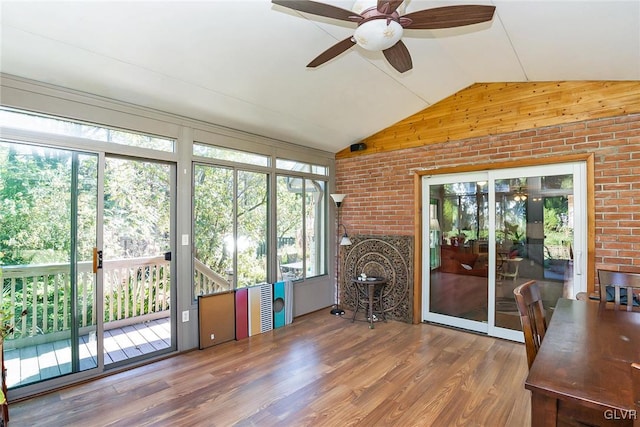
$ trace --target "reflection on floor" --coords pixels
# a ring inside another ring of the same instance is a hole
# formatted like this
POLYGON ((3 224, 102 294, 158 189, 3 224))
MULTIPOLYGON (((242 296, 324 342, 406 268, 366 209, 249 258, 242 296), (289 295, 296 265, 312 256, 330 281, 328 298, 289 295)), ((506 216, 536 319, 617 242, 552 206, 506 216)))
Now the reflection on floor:
MULTIPOLYGON (((488 278, 482 277, 445 273, 434 270, 431 272, 430 293, 430 311, 436 313, 482 322, 488 322, 488 278)), ((496 312, 495 325, 504 328, 520 330, 520 319, 513 295, 513 289, 531 279, 519 277, 515 280, 504 280, 496 283, 496 312)), ((537 281, 540 286, 544 305, 551 312, 556 303, 558 298, 563 297, 565 282, 545 279, 537 281)))

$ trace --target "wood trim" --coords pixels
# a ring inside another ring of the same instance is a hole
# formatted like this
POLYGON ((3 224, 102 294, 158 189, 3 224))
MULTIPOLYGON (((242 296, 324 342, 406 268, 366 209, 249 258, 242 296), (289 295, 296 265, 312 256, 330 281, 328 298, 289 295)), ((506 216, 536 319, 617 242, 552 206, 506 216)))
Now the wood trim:
POLYGON ((368 146, 365 150, 353 152, 347 147, 336 154, 337 159, 423 146, 427 145, 507 133, 556 125, 636 113, 640 112, 640 81, 565 81, 559 82, 478 83, 459 92, 362 140, 368 146))
POLYGON ((595 178, 594 174, 595 166, 595 157, 593 153, 582 153, 578 154, 498 162, 485 164, 469 165, 414 171, 414 190, 415 222, 414 233, 415 237, 414 300, 414 323, 420 322, 422 310, 422 185, 422 176, 483 171, 545 165, 563 163, 586 162, 586 178, 587 192, 586 196, 587 224, 587 292, 595 292, 595 178))

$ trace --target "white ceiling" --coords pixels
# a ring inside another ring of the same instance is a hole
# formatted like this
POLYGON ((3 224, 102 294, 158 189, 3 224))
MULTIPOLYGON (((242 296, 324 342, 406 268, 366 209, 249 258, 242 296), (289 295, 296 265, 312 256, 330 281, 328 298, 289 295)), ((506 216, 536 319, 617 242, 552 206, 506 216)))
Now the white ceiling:
MULTIPOLYGON (((640 80, 640 0, 615 1, 540 0, 448 1, 407 0, 406 13, 433 7, 458 4, 495 4, 496 13, 492 22, 447 30, 406 30, 403 39, 413 58, 413 70, 400 74, 390 67, 380 52, 368 52, 356 47, 313 70, 305 65, 330 46, 352 34, 355 24, 307 15, 271 4, 269 0, 151 1, 1 1, 0 72, 83 91, 306 146, 336 152, 423 109, 476 82, 499 82, 569 80, 640 80)), ((326 3, 350 9, 353 1, 325 0, 326 3)))

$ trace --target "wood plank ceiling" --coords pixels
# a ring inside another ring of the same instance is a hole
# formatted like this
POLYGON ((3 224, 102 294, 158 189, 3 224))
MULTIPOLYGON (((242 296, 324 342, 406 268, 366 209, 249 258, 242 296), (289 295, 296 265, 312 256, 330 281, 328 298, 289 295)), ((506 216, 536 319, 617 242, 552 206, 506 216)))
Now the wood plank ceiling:
POLYGON ((476 137, 491 135, 593 119, 636 113, 640 113, 640 81, 566 81, 562 82, 488 83, 475 84, 363 140, 367 149, 351 152, 349 146, 337 153, 336 158, 345 158, 367 154, 390 151, 476 137))

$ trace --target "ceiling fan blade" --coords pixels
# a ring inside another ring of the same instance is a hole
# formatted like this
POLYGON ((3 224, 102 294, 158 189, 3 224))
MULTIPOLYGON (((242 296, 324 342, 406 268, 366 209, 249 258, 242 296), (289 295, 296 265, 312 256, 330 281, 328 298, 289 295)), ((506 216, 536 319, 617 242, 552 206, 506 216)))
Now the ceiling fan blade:
POLYGON ((438 29, 456 27, 474 24, 489 21, 492 19, 495 10, 495 6, 474 5, 459 5, 457 6, 449 6, 423 10, 407 14, 401 17, 411 19, 411 23, 403 26, 407 29, 438 29))
POLYGON ((332 46, 318 56, 307 65, 307 67, 314 68, 330 60, 344 52, 356 44, 352 37, 343 40, 332 46))
POLYGON ((412 60, 408 50, 405 44, 400 40, 393 46, 383 51, 384 56, 393 68, 395 68, 398 72, 403 73, 411 69, 412 69, 412 60))
POLYGON ((352 22, 356 22, 362 19, 362 16, 352 11, 334 6, 323 3, 307 0, 272 0, 272 3, 281 6, 295 10, 325 17, 352 22))
POLYGON ((377 6, 377 10, 381 13, 387 14, 391 14, 397 10, 397 8, 401 5, 404 0, 378 0, 377 6))

